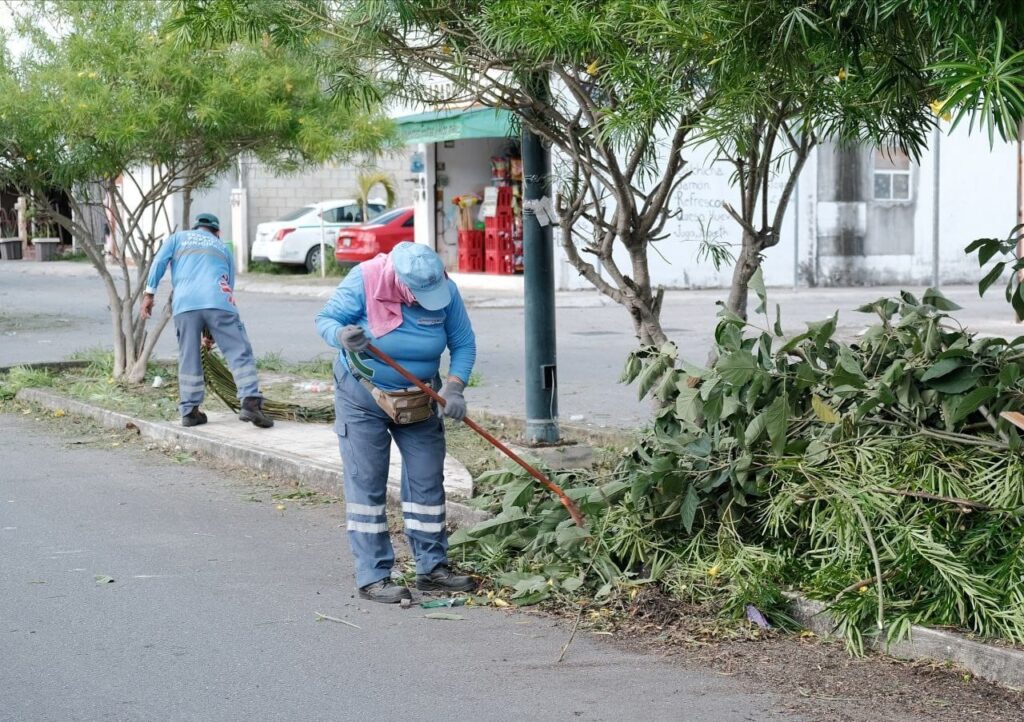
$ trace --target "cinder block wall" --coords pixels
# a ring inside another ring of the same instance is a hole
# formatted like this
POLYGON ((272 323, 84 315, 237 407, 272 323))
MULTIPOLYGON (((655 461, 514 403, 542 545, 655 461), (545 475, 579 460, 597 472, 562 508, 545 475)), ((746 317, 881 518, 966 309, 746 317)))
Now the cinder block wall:
POLYGON ((413 201, 414 175, 409 172, 411 150, 404 150, 361 163, 339 164, 328 164, 318 168, 288 175, 275 175, 272 170, 261 164, 254 162, 242 165, 246 177, 245 185, 248 190, 248 224, 250 236, 254 235, 257 224, 275 219, 301 206, 323 200, 354 197, 357 175, 365 168, 382 170, 393 177, 398 195, 396 206, 411 205, 413 201))

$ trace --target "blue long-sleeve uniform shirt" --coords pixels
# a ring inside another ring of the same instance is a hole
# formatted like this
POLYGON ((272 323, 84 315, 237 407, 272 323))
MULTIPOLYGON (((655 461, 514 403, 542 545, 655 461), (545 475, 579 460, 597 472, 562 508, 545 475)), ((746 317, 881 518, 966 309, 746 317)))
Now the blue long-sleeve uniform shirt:
MULTIPOLYGON (((315 321, 318 332, 328 345, 343 351, 337 337, 338 330, 345 325, 361 325, 374 344, 421 380, 428 382, 438 374, 441 357, 446 347, 450 350, 450 374, 468 383, 476 357, 475 335, 457 286, 449 279, 451 302, 445 309, 429 311, 417 305, 411 306, 402 305, 403 321, 399 327, 375 340, 369 329, 366 308, 366 296, 361 270, 358 266, 349 273, 317 316, 315 321)), ((372 372, 372 382, 380 388, 388 391, 408 388, 410 383, 388 366, 366 353, 365 364, 372 372)), ((349 365, 345 353, 341 353, 342 362, 349 365)))
POLYGON ((226 243, 213 234, 203 229, 174 232, 164 242, 156 254, 145 291, 154 295, 169 264, 173 289, 172 311, 175 315, 189 311, 201 309, 220 309, 237 314, 233 293, 235 278, 234 261, 226 243))

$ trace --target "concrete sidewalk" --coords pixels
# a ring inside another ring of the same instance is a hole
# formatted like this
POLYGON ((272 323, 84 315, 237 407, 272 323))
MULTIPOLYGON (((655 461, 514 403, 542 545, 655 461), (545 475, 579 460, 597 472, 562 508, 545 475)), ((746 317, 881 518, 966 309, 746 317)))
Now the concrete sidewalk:
MULTIPOLYGON (((52 411, 61 411, 89 418, 110 429, 137 429, 140 435, 168 446, 203 453, 222 462, 266 473, 277 478, 291 479, 332 496, 343 497, 341 479, 342 466, 335 433, 330 425, 276 420, 273 429, 260 429, 248 423, 241 423, 233 412, 206 411, 210 422, 200 427, 184 428, 177 422, 148 421, 81 402, 44 389, 22 389, 17 396, 19 400, 33 403, 52 411)), ((449 520, 456 524, 472 523, 485 517, 482 513, 463 504, 473 493, 472 478, 464 465, 449 454, 445 460, 444 468, 449 520)), ((388 486, 389 501, 400 503, 401 458, 397 448, 392 445, 388 486)))

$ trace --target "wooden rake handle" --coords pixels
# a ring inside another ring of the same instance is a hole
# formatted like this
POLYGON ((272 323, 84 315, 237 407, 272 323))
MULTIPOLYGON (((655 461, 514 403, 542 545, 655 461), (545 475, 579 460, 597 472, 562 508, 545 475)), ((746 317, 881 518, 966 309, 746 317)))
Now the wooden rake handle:
MULTIPOLYGON (((465 424, 524 469, 535 479, 556 495, 578 527, 585 529, 585 524, 582 514, 573 500, 567 496, 563 489, 554 483, 538 470, 524 460, 478 424, 467 416, 462 419, 465 424)), ((408 371, 388 355, 370 343, 367 350, 441 405, 445 406, 446 402, 439 394, 408 371)))

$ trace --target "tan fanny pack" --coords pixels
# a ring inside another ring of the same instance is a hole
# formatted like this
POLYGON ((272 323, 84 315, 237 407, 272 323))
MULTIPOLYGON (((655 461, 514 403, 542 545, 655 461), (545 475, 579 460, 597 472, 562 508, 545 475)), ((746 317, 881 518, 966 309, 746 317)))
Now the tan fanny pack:
POLYGON ((360 382, 370 393, 380 408, 396 423, 400 425, 406 425, 421 422, 431 417, 433 413, 432 400, 426 393, 415 388, 397 391, 385 391, 375 386, 367 379, 358 376, 360 382))

